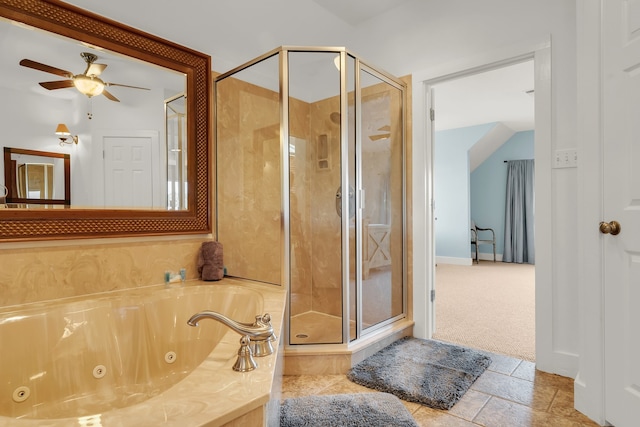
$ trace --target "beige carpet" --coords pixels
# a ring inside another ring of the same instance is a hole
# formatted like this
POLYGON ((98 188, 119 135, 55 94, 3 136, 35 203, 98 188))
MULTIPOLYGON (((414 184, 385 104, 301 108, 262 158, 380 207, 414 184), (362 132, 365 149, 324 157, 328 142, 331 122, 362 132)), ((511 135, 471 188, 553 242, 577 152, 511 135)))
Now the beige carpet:
POLYGON ((530 361, 535 361, 535 295, 534 266, 527 264, 517 264, 487 261, 480 261, 480 263, 467 266, 440 264, 436 267, 436 328, 433 338, 444 341, 507 355, 530 361))

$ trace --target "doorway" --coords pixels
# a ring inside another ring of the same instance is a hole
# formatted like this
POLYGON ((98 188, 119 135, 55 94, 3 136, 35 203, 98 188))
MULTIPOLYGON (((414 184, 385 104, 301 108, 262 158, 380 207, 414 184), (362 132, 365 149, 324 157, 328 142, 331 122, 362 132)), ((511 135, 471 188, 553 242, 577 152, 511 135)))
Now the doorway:
MULTIPOLYGON (((438 229, 441 225, 442 215, 444 210, 438 195, 439 180, 437 174, 438 145, 439 120, 443 119, 446 127, 446 116, 441 107, 443 103, 446 107, 446 85, 469 79, 465 87, 467 91, 476 88, 487 89, 488 85, 481 83, 472 84, 474 78, 482 79, 492 73, 506 73, 513 67, 530 67, 530 85, 520 91, 523 98, 530 102, 532 111, 543 113, 541 123, 537 123, 529 129, 521 128, 511 129, 499 120, 480 115, 475 122, 467 122, 467 126, 457 126, 466 129, 468 139, 483 143, 472 151, 474 144, 470 143, 462 150, 465 156, 459 161, 469 174, 462 178, 462 190, 455 192, 462 195, 463 207, 456 212, 462 224, 469 224, 476 214, 471 207, 471 185, 473 181, 470 177, 474 170, 484 163, 491 163, 491 157, 496 165, 490 166, 494 171, 500 167, 505 170, 504 160, 513 160, 514 151, 508 148, 507 140, 527 132, 535 135, 535 145, 531 141, 530 153, 519 158, 535 158, 537 153, 550 146, 550 136, 548 131, 549 91, 548 83, 540 73, 541 68, 548 59, 548 48, 530 54, 499 61, 435 78, 424 80, 426 104, 428 109, 435 108, 435 120, 427 124, 427 139, 431 138, 431 145, 427 150, 431 152, 430 166, 432 181, 430 194, 432 209, 430 220, 433 226, 431 235, 436 237, 427 242, 432 252, 433 272, 431 279, 429 312, 427 316, 428 329, 432 336, 437 337, 440 326, 435 303, 443 292, 438 291, 438 268, 450 264, 463 265, 467 268, 472 268, 471 254, 468 225, 458 227, 459 252, 441 255, 438 229), (537 93, 539 83, 543 95, 538 100, 537 93), (531 92, 535 88, 536 92, 531 92)), ((541 275, 538 274, 539 266, 534 267, 535 276, 533 288, 528 291, 532 297, 534 305, 540 295, 544 295, 542 307, 551 302, 544 285, 539 290, 537 285, 542 277, 547 276, 549 264, 543 258, 541 275)), ((539 205, 545 206, 549 203, 548 195, 544 190, 548 177, 543 177, 542 193, 536 186, 536 199, 539 205)), ((549 236, 544 232, 536 236, 536 246, 541 243, 541 248, 548 246, 549 236)), ((495 238, 500 247, 497 251, 499 262, 502 249, 503 225, 497 225, 500 235, 495 238)), ((491 109, 489 105, 493 100, 490 94, 485 93, 482 98, 484 102, 481 113, 491 109)), ((536 208, 537 222, 541 217, 544 224, 548 221, 543 210, 536 208)), ((480 263, 493 263, 492 254, 486 253, 481 258, 480 263), (490 262, 481 259, 490 257, 490 262)), ((549 343, 544 339, 532 346, 547 349, 549 343)), ((537 324, 532 319, 533 328, 537 329, 540 325, 544 330, 548 325, 544 322, 537 324)), ((494 192, 496 197, 504 198, 504 183, 502 189, 494 192)), ((453 103, 459 105, 466 105, 470 102, 454 98, 453 103)), ((542 165, 549 164, 549 159, 542 158, 542 165)), ((539 335, 543 332, 539 329, 535 334, 539 335)), ((489 201, 488 205, 496 204, 489 201)), ((539 312, 537 307, 533 312, 539 312)))

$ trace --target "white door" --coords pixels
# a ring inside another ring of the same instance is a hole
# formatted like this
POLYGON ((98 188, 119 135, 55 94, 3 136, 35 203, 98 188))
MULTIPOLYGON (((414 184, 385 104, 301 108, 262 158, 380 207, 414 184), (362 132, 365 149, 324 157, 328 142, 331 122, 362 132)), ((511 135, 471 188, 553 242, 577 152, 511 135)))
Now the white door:
POLYGON ((602 234, 604 253, 605 364, 606 419, 617 427, 637 426, 640 419, 640 335, 640 0, 603 0, 603 145, 604 197, 603 220, 607 222, 618 221, 621 225, 621 231, 618 235, 602 234))
POLYGON ((106 137, 104 142, 105 188, 105 206, 112 207, 125 207, 148 208, 153 207, 153 198, 154 190, 152 176, 152 145, 151 138, 121 137, 106 137))

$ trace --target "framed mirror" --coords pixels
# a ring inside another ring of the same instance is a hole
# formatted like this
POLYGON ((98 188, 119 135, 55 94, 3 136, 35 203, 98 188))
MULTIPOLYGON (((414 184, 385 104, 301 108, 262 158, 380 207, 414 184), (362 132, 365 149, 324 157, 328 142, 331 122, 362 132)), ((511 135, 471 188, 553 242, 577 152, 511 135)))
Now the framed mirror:
POLYGON ((51 152, 4 147, 4 154, 3 159, 5 182, 4 186, 5 208, 25 208, 31 206, 43 206, 50 208, 58 206, 67 207, 71 205, 70 184, 70 155, 51 152))
POLYGON ((40 50, 29 50, 32 37, 20 36, 13 42, 3 35, 0 51, 3 56, 0 72, 1 90, 22 91, 0 117, 5 129, 15 129, 17 137, 4 139, 25 142, 19 149, 53 152, 69 155, 74 165, 70 172, 70 201, 66 209, 48 209, 29 204, 29 208, 0 209, 0 241, 172 234, 203 234, 211 232, 209 175, 211 95, 211 60, 208 56, 57 0, 0 0, 0 25, 10 26, 12 32, 25 31, 38 35, 40 50), (141 155, 146 159, 148 172, 144 187, 138 173, 122 174, 119 162, 128 151, 130 165, 141 155), (57 147, 56 124, 67 122, 76 143, 57 147), (101 93, 92 93, 81 84, 95 85, 96 78, 102 83, 101 93), (138 196, 125 198, 122 193, 130 188, 138 188, 138 196), (16 69, 21 76, 30 78, 30 82, 22 83, 12 74, 16 69), (140 195, 148 196, 148 201, 138 205, 132 202, 141 200, 140 195), (15 111, 20 112, 21 117, 12 117, 15 111))

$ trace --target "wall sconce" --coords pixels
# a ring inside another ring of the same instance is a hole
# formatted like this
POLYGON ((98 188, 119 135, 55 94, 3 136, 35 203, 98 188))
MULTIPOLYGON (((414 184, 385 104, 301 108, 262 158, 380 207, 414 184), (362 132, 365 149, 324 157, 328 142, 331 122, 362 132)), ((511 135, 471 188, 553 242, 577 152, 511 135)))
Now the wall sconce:
POLYGON ((78 144, 78 135, 72 136, 68 128, 63 122, 57 125, 55 133, 59 137, 60 141, 59 146, 63 146, 66 144, 71 144, 73 143, 78 144), (67 140, 70 136, 71 141, 67 142, 67 140))

